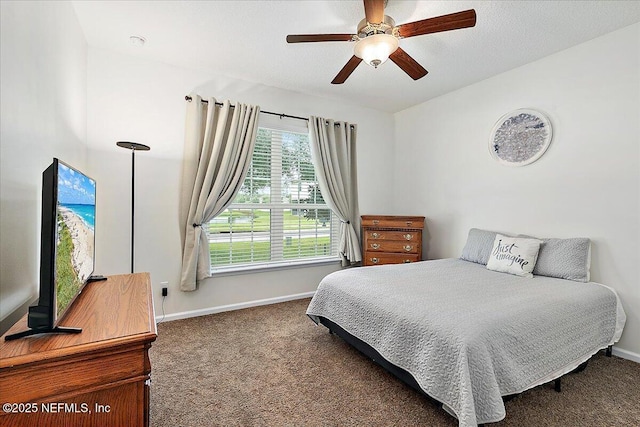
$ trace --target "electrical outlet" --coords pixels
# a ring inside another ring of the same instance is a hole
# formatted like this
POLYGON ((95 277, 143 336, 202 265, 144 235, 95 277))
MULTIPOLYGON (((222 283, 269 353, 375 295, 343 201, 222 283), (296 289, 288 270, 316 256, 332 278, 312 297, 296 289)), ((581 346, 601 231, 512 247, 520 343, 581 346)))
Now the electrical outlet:
POLYGON ((168 295, 168 286, 167 288, 168 282, 164 281, 166 282, 161 282, 161 285, 163 285, 162 290, 162 296, 165 297, 168 295))

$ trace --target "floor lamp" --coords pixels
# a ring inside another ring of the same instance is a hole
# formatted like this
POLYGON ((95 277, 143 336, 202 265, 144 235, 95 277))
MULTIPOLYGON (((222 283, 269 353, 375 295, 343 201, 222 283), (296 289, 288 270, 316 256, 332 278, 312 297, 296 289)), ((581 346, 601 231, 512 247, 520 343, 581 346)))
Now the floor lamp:
POLYGON ((117 146, 131 150, 132 158, 131 185, 131 273, 135 272, 134 271, 134 216, 135 208, 134 210, 135 196, 135 151, 149 151, 150 147, 146 145, 138 143, 125 141, 120 141, 116 143, 117 146))

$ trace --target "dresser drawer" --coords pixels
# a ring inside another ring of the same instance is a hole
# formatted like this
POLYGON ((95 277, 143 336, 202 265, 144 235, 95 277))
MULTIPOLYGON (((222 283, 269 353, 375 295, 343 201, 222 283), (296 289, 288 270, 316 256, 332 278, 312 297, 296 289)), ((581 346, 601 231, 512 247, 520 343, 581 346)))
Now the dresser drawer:
POLYGON ((413 253, 417 254, 419 251, 418 243, 414 242, 408 242, 384 240, 369 240, 364 251, 369 252, 383 252, 406 253, 413 253))
POLYGON ((393 240, 397 241, 418 242, 421 240, 421 231, 401 231, 379 230, 365 230, 365 240, 369 241, 380 240, 393 240))
POLYGON ((420 258, 418 254, 406 254, 376 253, 372 253, 370 252, 366 254, 364 261, 364 266, 380 265, 385 264, 393 264, 408 263, 420 261, 420 258))
POLYGON ((407 216, 403 217, 385 216, 362 216, 361 219, 362 223, 362 227, 390 228, 405 229, 422 229, 424 226, 424 217, 411 217, 407 216))

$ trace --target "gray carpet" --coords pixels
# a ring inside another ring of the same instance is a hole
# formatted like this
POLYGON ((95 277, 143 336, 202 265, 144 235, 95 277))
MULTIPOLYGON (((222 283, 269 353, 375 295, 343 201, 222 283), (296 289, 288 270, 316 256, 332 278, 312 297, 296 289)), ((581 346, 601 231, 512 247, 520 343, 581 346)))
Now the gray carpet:
MULTIPOLYGON (((158 324, 158 338, 150 351, 152 368, 151 403, 151 427, 229 426, 457 426, 457 421, 427 399, 403 384, 323 327, 317 327, 305 314, 309 299, 158 324)), ((562 381, 562 393, 555 393, 552 383, 527 391, 505 404, 507 415, 503 421, 487 426, 581 426, 640 426, 640 364, 616 357, 609 358, 599 354, 592 358, 585 372, 567 375, 562 381)))

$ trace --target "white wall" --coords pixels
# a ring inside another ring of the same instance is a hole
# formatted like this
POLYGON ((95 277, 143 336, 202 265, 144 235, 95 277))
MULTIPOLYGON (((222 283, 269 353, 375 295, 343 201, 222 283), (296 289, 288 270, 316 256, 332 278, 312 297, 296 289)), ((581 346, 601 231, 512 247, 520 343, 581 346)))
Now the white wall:
POLYGON ((593 241, 592 264, 592 280, 610 285, 619 293, 628 316, 627 325, 618 348, 640 354, 640 86, 640 23, 617 31, 401 112, 395 115, 396 160, 394 190, 396 213, 424 214, 428 218, 426 252, 428 258, 458 257, 465 243, 468 230, 473 227, 545 237, 590 237, 593 241), (511 110, 529 107, 539 109, 550 117, 554 133, 550 148, 540 160, 528 166, 512 168, 493 161, 488 150, 489 133, 497 120, 511 110))
POLYGON ((86 69, 87 51, 86 42, 72 6, 68 3, 52 2, 4 2, 0 3, 1 26, 0 89, 1 105, 0 142, 0 319, 5 320, 0 328, 2 332, 26 312, 26 306, 37 297, 39 280, 40 213, 42 171, 57 157, 78 168, 84 168, 86 159, 86 69))
POLYGON ((156 299, 156 313, 160 313, 160 282, 169 281, 169 293, 164 306, 166 314, 176 313, 314 291, 323 275, 338 269, 338 264, 269 272, 217 277, 204 281, 196 292, 186 293, 179 291, 181 256, 178 217, 178 207, 186 105, 183 97, 192 92, 221 99, 258 104, 264 110, 305 117, 311 114, 358 124, 358 166, 362 214, 384 211, 391 196, 391 180, 394 151, 393 140, 393 118, 390 114, 273 88, 259 84, 143 60, 99 49, 90 49, 88 65, 88 122, 89 166, 98 184, 96 229, 97 272, 101 274, 129 273, 129 246, 131 153, 115 146, 116 141, 128 140, 151 145, 151 151, 136 154, 136 271, 150 271, 156 299))

